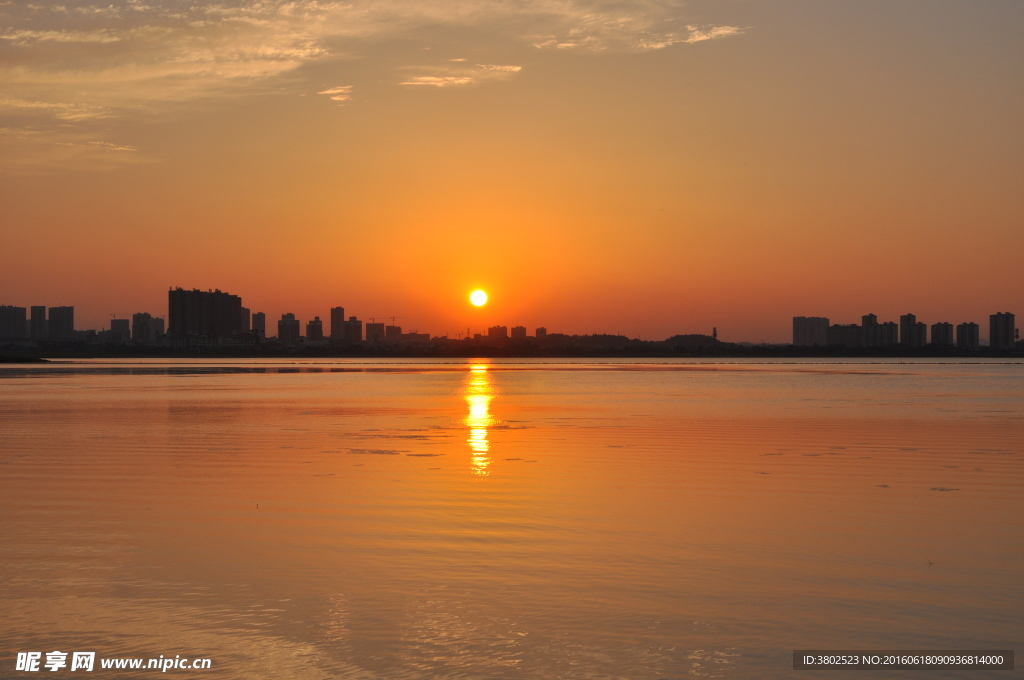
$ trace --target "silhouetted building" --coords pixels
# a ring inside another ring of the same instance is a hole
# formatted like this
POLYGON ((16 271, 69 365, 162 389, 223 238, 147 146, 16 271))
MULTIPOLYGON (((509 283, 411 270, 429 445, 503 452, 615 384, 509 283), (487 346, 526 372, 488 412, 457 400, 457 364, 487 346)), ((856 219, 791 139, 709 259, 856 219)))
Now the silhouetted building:
POLYGON ((344 322, 344 332, 343 337, 346 343, 358 343, 362 341, 363 335, 363 322, 353 315, 348 320, 344 322))
POLYGON ((828 345, 829 319, 824 317, 804 317, 793 317, 793 345, 805 347, 824 346, 828 345))
POLYGON ((919 348, 924 347, 927 343, 927 328, 925 324, 916 320, 916 316, 912 314, 908 314, 900 316, 900 344, 905 347, 910 348, 919 348))
POLYGON ((132 330, 131 337, 134 342, 139 343, 155 342, 159 336, 163 334, 163 319, 154 317, 147 313, 135 313, 132 318, 132 330))
POLYGON ((0 338, 5 339, 20 339, 25 338, 28 330, 27 321, 26 308, 5 305, 0 307, 0 338))
POLYGON ((890 347, 898 344, 898 325, 894 322, 890 322, 878 323, 876 315, 872 314, 862 316, 862 325, 863 343, 865 347, 890 347))
POLYGON ((385 327, 385 339, 390 342, 399 342, 402 338, 402 330, 401 326, 389 325, 385 327))
POLYGON ((251 312, 249 308, 245 307, 241 307, 241 324, 240 331, 243 333, 249 333, 251 330, 251 312))
POLYGON ((307 322, 306 329, 306 337, 307 341, 320 341, 324 339, 322 320, 317 316, 311 321, 307 322))
POLYGON ((127 344, 131 339, 130 321, 127 319, 112 319, 110 323, 110 329, 108 338, 108 342, 115 344, 127 344))
POLYGON ((1015 316, 1011 313, 997 313, 990 316, 990 322, 989 345, 991 349, 1012 349, 1015 341, 1015 316))
POLYGON ((333 307, 330 311, 330 336, 333 342, 342 342, 345 338, 345 316, 343 307, 333 307))
POLYGON ((430 333, 425 333, 411 332, 403 335, 403 339, 410 342, 430 342, 430 333))
POLYGON ((856 324, 836 324, 828 326, 827 345, 831 347, 844 347, 853 348, 863 346, 863 336, 862 327, 856 324))
POLYGON ((30 320, 29 324, 30 330, 29 334, 32 339, 43 339, 48 337, 47 320, 46 311, 46 306, 32 306, 30 320))
POLYGON ((980 326, 976 323, 970 322, 966 322, 958 325, 956 329, 956 343, 958 348, 975 349, 980 346, 980 326))
POLYGON ((261 339, 266 337, 266 314, 262 312, 255 312, 251 318, 252 328, 251 330, 261 339))
POLYGON ((547 335, 547 331, 546 327, 538 327, 535 332, 536 338, 545 338, 547 335))
POLYGON ((931 326, 931 344, 938 346, 950 346, 954 345, 954 328, 952 324, 947 322, 939 322, 931 326))
POLYGON ((187 290, 177 288, 169 290, 169 334, 176 337, 203 336, 211 338, 226 338, 238 335, 242 332, 242 310, 241 298, 218 290, 214 291, 187 290))
POLYGON ((488 338, 508 338, 508 328, 505 326, 494 326, 488 328, 488 338))
POLYGON ((511 339, 525 339, 527 336, 527 329, 523 326, 516 326, 511 329, 511 339))
POLYGON ((62 306, 48 308, 48 335, 50 339, 66 340, 70 340, 74 339, 74 306, 62 306))
POLYGON ((300 337, 300 322, 293 313, 284 313, 278 323, 278 329, 277 338, 279 342, 290 344, 299 344, 301 340, 300 337))
POLYGON ((385 323, 366 323, 366 331, 365 338, 368 343, 374 343, 383 342, 385 338, 385 323))

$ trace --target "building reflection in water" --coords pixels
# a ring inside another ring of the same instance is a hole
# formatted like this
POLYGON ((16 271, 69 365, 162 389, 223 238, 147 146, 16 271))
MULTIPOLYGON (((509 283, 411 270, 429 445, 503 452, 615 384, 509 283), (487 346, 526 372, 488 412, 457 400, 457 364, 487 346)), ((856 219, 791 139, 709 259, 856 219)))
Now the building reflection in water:
POLYGON ((490 405, 495 393, 489 377, 487 365, 473 365, 467 378, 464 394, 469 410, 464 422, 469 429, 469 437, 468 442, 472 457, 471 463, 473 472, 479 475, 487 475, 490 462, 490 444, 488 438, 488 428, 496 423, 490 413, 490 405))

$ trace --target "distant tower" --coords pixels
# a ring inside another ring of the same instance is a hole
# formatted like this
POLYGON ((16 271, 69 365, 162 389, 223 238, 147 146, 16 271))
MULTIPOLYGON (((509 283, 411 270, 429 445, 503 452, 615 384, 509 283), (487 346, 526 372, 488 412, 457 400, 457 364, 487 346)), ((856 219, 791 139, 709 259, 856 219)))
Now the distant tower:
POLYGON ((263 312, 257 312, 252 314, 251 319, 251 330, 260 338, 266 338, 266 314, 263 312))
POLYGON ((300 321, 291 313, 284 313, 278 323, 278 341, 283 343, 296 344, 300 344, 300 321))
POLYGON ((306 329, 306 337, 307 341, 318 341, 324 339, 322 322, 317 315, 313 320, 307 322, 306 329))
POLYGON ((338 307, 332 307, 330 311, 330 339, 336 343, 345 340, 345 312, 344 307, 338 307))
POLYGON ((1011 313, 997 313, 990 316, 990 335, 989 346, 993 349, 1010 349, 1013 347, 1015 334, 1015 316, 1011 313))
POLYGON ((715 339, 717 339, 717 327, 713 327, 713 336, 711 336, 715 339))
POLYGON ((74 338, 74 306, 62 306, 60 307, 50 307, 48 310, 48 334, 51 339, 64 339, 69 340, 74 338))

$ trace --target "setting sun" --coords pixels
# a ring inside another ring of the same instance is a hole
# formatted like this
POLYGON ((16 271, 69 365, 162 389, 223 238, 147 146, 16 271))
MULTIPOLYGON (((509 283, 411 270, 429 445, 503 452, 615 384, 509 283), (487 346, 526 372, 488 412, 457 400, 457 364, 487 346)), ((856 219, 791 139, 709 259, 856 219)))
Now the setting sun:
POLYGON ((478 307, 486 304, 488 300, 488 296, 486 292, 478 289, 473 291, 470 295, 470 301, 473 305, 478 307))

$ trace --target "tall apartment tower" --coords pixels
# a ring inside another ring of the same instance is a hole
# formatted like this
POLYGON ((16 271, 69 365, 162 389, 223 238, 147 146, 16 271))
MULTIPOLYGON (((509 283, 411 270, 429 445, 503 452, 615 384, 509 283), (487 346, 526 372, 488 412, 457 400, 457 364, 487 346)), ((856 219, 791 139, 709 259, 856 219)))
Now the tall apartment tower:
POLYGON ((241 322, 240 331, 243 333, 249 333, 251 330, 251 310, 248 308, 243 306, 241 309, 241 322))
POLYGON ((538 338, 546 338, 547 334, 547 330, 546 327, 538 327, 535 331, 535 336, 538 338))
POLYGON ((240 297, 218 290, 214 291, 186 290, 179 288, 169 290, 168 302, 169 310, 169 334, 179 337, 198 336, 225 338, 237 335, 242 332, 242 302, 240 297))
POLYGON ((32 339, 43 339, 48 337, 46 310, 46 306, 31 306, 31 315, 29 325, 29 334, 32 339))
POLYGON ((261 339, 266 337, 266 314, 262 312, 257 312, 252 314, 251 321, 252 326, 251 330, 261 339))
POLYGON ((990 348, 1000 350, 1013 348, 1015 340, 1015 316, 1011 313, 997 313, 990 316, 990 323, 989 344, 990 348))
POLYGON ((320 317, 316 316, 313 320, 307 322, 306 329, 306 337, 307 341, 319 341, 324 339, 323 329, 323 325, 320 317))
POLYGON ((344 322, 343 329, 343 337, 345 342, 352 343, 357 343, 362 342, 363 336, 363 322, 354 316, 350 316, 348 320, 344 322))
POLYGON ((344 307, 332 307, 330 311, 330 339, 335 343, 343 341, 345 337, 345 322, 344 307))
POLYGON ((522 326, 516 326, 511 329, 511 339, 525 339, 527 336, 527 331, 526 327, 522 326))
POLYGON ((135 313, 132 317, 131 339, 137 343, 146 343, 156 341, 159 335, 162 334, 162 319, 156 318, 147 313, 135 313))
POLYGON ((74 338, 74 306, 63 306, 61 307, 50 307, 48 310, 48 335, 50 339, 69 340, 74 338))
POLYGON ((931 326, 931 344, 938 346, 952 346, 954 343, 954 328, 952 324, 947 322, 939 322, 931 326))
POLYGON ((908 314, 900 316, 900 344, 905 347, 912 348, 919 348, 924 347, 927 343, 927 328, 925 324, 916 320, 916 316, 912 314, 908 314))
POLYGON ((980 346, 980 329, 978 323, 966 322, 958 325, 956 329, 956 344, 958 348, 975 349, 980 346))
POLYGON ((824 317, 801 317, 793 317, 793 345, 807 347, 819 346, 824 348, 828 343, 829 319, 824 317))
POLYGON ((26 308, 13 306, 4 305, 0 307, 0 338, 7 339, 20 339, 25 337, 28 329, 27 324, 26 308))
POLYGON ((301 340, 300 337, 300 321, 291 313, 284 313, 278 323, 278 333, 277 337, 279 342, 291 344, 299 344, 301 340))

